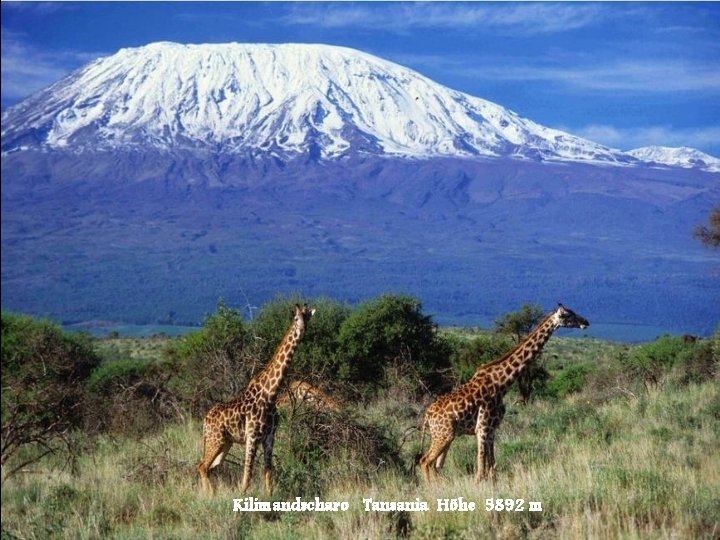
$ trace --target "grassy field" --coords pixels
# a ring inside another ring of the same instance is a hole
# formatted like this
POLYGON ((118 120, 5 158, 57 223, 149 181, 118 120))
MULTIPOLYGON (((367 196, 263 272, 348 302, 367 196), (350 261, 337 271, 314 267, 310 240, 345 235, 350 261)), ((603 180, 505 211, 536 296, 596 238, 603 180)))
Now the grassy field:
MULTIPOLYGON (((195 467, 201 453, 201 423, 191 417, 142 436, 75 434, 76 451, 70 464, 58 457, 43 460, 2 481, 2 538, 462 538, 718 538, 720 531, 720 389, 716 379, 677 385, 671 376, 650 386, 623 377, 620 363, 632 347, 594 340, 552 339, 545 350, 545 365, 556 380, 568 365, 589 365, 582 389, 559 398, 536 398, 524 407, 513 392, 506 397, 508 412, 499 432, 497 447, 498 482, 476 485, 473 480, 476 446, 471 436, 454 441, 440 481, 426 488, 412 464, 421 444, 416 426, 431 396, 414 399, 399 384, 365 402, 348 402, 340 414, 320 415, 304 408, 284 412, 275 449, 276 490, 269 500, 262 490, 259 460, 249 495, 264 501, 324 500, 349 502, 346 512, 233 512, 233 498, 239 498, 242 450, 234 446, 229 460, 216 470, 217 495, 199 495, 195 467), (398 511, 382 512, 365 511, 363 499, 379 501, 426 501, 427 512, 398 511), (476 510, 468 512, 438 512, 437 499, 459 498, 476 503, 476 510), (523 511, 485 511, 487 499, 523 499, 523 511), (543 511, 529 511, 530 502, 540 502, 543 511)), ((119 339, 101 342, 112 354, 137 358, 151 357, 161 351, 159 341, 119 339)))

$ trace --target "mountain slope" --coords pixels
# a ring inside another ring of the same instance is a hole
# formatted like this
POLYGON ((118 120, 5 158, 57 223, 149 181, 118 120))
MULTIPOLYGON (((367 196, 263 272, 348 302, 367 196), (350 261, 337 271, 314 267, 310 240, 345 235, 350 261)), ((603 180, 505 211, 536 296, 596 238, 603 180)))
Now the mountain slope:
POLYGON ((392 290, 416 294, 443 323, 479 324, 527 302, 550 306, 561 300, 592 319, 591 333, 603 322, 649 325, 691 333, 710 333, 719 319, 720 280, 713 277, 718 258, 691 237, 720 198, 719 175, 696 166, 687 168, 650 163, 538 125, 492 103, 444 88, 416 73, 354 50, 312 45, 229 45, 187 46, 164 43, 123 51, 95 62, 5 112, 2 121, 2 307, 73 322, 96 319, 144 323, 198 323, 221 296, 233 305, 259 304, 277 294, 298 291, 311 297, 325 295, 352 302, 392 290))
POLYGON ((720 159, 714 157, 695 149, 687 147, 679 147, 649 146, 632 150, 626 153, 644 162, 687 168, 701 168, 713 172, 720 172, 720 159))
POLYGON ((617 163, 635 162, 634 158, 583 139, 539 125, 493 103, 443 87, 409 69, 352 49, 320 45, 184 45, 158 42, 144 47, 120 50, 117 54, 97 60, 3 114, 3 151, 9 151, 33 144, 59 148, 113 148, 151 145, 158 148, 201 146, 235 152, 250 151, 273 152, 279 155, 308 151, 330 159, 352 151, 416 157, 441 156, 507 156, 552 160, 586 160, 617 163))

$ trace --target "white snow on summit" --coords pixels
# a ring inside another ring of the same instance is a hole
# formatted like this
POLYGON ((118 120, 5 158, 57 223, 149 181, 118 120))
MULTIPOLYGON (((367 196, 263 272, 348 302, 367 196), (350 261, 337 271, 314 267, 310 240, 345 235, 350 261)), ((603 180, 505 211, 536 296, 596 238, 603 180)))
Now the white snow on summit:
POLYGON ((687 147, 683 147, 648 146, 626 152, 642 161, 686 168, 701 168, 713 172, 720 172, 720 159, 714 157, 695 149, 687 147))
POLYGON ((637 165, 640 158, 531 121, 497 104, 444 87, 414 71, 360 51, 335 46, 298 44, 214 44, 190 45, 162 42, 136 48, 128 48, 93 62, 7 110, 2 117, 2 150, 8 152, 32 148, 102 149, 139 148, 207 148, 220 152, 247 152, 283 156, 306 152, 325 159, 340 157, 351 152, 422 158, 436 156, 480 157, 510 157, 522 159, 637 165))
POLYGON ((3 146, 27 144, 22 135, 29 132, 49 147, 111 147, 151 144, 158 147, 186 144, 218 145, 229 152, 250 149, 282 152, 307 151, 313 143, 323 157, 337 157, 352 148, 409 157, 446 156, 512 156, 539 159, 619 161, 628 160, 622 153, 560 131, 546 128, 488 101, 443 87, 414 71, 356 50, 326 45, 274 45, 222 44, 191 45, 159 43, 124 50, 96 61, 10 109, 3 116, 3 146))

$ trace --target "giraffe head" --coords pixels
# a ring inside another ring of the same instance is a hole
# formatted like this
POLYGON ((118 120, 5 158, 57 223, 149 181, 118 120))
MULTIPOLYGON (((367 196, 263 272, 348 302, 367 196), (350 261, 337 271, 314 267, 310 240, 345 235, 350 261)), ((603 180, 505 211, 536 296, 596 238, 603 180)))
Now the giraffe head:
POLYGON ((578 315, 571 310, 565 307, 561 304, 558 304, 558 307, 555 312, 555 321, 558 327, 575 328, 583 329, 589 326, 589 322, 583 317, 578 315))
POLYGON ((305 328, 307 323, 316 310, 314 309, 310 309, 306 303, 301 307, 298 303, 295 307, 294 318, 294 323, 296 328, 301 332, 303 332, 305 328))

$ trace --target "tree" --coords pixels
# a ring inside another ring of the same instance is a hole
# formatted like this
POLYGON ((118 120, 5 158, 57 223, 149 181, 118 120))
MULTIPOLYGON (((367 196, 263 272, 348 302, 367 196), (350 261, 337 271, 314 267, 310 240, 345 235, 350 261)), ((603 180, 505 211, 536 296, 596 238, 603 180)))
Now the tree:
POLYGON ((343 321, 348 317, 350 310, 348 306, 328 298, 304 299, 297 295, 286 297, 279 296, 263 305, 257 315, 250 328, 253 336, 252 348, 255 355, 260 358, 263 364, 270 360, 280 342, 291 324, 295 305, 306 303, 316 311, 307 325, 301 344, 295 353, 290 366, 289 378, 336 379, 338 370, 337 357, 338 344, 337 339, 343 321))
POLYGON ((544 314, 540 305, 533 305, 526 303, 518 311, 506 313, 495 320, 495 333, 510 335, 517 344, 542 320, 544 314))
POLYGON ((709 226, 699 226, 695 228, 693 235, 709 248, 720 248, 720 207, 717 207, 711 210, 709 218, 709 226))
POLYGON ((339 376, 346 381, 359 383, 370 389, 387 386, 388 368, 394 367, 401 376, 429 389, 439 389, 444 383, 445 376, 449 370, 449 352, 445 342, 438 338, 436 326, 430 316, 424 315, 420 301, 408 296, 388 294, 358 306, 343 322, 338 337, 340 364, 339 376))
POLYGON ((513 347, 513 342, 507 335, 495 335, 490 334, 478 336, 471 340, 459 342, 455 347, 455 351, 451 358, 455 370, 458 376, 460 381, 466 381, 470 379, 479 366, 490 362, 501 357, 513 347))
POLYGON ((81 426, 84 414, 85 382, 100 361, 94 350, 89 335, 64 333, 57 325, 47 321, 38 321, 28 317, 3 313, 1 321, 2 336, 1 359, 2 393, 2 413, 1 461, 3 466, 22 449, 22 457, 5 476, 10 475, 23 467, 63 448, 70 450, 68 435, 70 430, 81 426))
MULTIPOLYGON (((510 335, 517 345, 543 318, 544 314, 540 305, 531 305, 526 303, 518 311, 508 313, 496 319, 495 324, 495 331, 500 334, 510 335)), ((534 388, 542 387, 549 378, 549 374, 539 358, 525 367, 518 377, 518 389, 524 404, 528 402, 534 388)))

